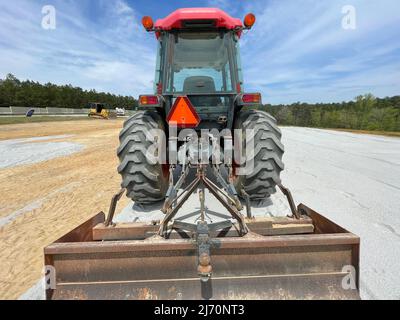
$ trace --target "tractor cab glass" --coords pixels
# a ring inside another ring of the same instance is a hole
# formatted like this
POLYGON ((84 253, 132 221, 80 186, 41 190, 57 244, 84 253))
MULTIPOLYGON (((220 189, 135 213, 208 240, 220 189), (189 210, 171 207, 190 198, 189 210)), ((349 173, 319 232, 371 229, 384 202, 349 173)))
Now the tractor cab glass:
POLYGON ((166 66, 170 66, 165 71, 166 86, 165 90, 167 94, 204 95, 201 99, 193 97, 190 100, 198 100, 193 104, 202 105, 220 105, 224 102, 218 94, 234 93, 235 88, 232 70, 234 70, 234 61, 232 58, 232 37, 231 33, 211 32, 180 32, 168 34, 168 43, 166 55, 166 66))

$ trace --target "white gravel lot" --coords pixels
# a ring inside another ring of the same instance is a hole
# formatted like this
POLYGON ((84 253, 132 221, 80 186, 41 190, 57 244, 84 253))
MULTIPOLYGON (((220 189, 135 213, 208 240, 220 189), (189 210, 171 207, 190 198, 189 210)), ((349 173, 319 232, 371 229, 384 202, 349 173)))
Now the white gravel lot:
MULTIPOLYGON (((301 202, 326 216, 345 228, 361 237, 361 294, 363 299, 400 299, 400 277, 398 273, 400 264, 400 139, 387 137, 306 128, 286 127, 283 130, 283 140, 286 150, 284 158, 286 168, 282 176, 283 183, 291 190, 296 202, 301 202)), ((285 198, 278 193, 271 198, 273 205, 267 201, 252 209, 255 216, 272 215, 286 215, 290 213, 285 198)), ((121 221, 138 221, 160 219, 160 215, 156 208, 144 211, 139 208, 128 206, 117 219, 121 221)), ((181 211, 188 212, 199 209, 197 196, 192 196, 181 211)), ((222 213, 224 209, 212 196, 208 196, 207 206, 210 210, 222 213)))
POLYGON ((19 139, 0 141, 0 169, 3 169, 23 165, 32 164, 52 159, 57 157, 66 156, 72 153, 77 152, 83 149, 83 146, 75 143, 58 141, 47 142, 47 140, 54 140, 72 137, 71 135, 64 135, 62 136, 50 136, 37 138, 19 139))
MULTIPOLYGON (((361 237, 361 294, 363 299, 400 299, 400 278, 398 271, 400 264, 400 217, 399 213, 400 197, 400 139, 369 135, 362 135, 326 130, 290 127, 282 128, 284 143, 286 148, 285 159, 286 169, 282 177, 284 185, 290 188, 297 203, 302 202, 345 228, 361 237)), ((157 219, 161 217, 157 206, 144 209, 131 204, 117 216, 117 221, 140 221, 157 219)), ((283 196, 277 194, 270 199, 253 208, 255 215, 286 215, 290 212, 283 196)), ((211 195, 207 195, 207 204, 211 218, 217 220, 213 212, 225 212, 211 195)), ((42 297, 41 285, 39 283, 20 298, 24 299, 36 299, 42 297)), ((199 209, 197 196, 193 196, 181 211, 187 213, 199 209)))
POLYGON ((335 131, 289 127, 283 129, 283 141, 286 147, 285 163, 286 169, 283 175, 283 181, 291 189, 296 201, 307 205, 361 237, 361 293, 363 299, 400 299, 400 278, 399 274, 400 260, 400 139, 387 137, 355 134, 335 131))

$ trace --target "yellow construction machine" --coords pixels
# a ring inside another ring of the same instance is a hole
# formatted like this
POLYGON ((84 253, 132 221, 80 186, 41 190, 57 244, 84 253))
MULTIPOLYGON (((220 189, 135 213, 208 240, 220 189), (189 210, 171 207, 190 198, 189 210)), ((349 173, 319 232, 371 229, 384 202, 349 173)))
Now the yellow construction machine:
POLYGON ((100 118, 105 119, 116 118, 116 113, 114 113, 106 109, 105 105, 101 103, 90 103, 90 108, 88 116, 94 118, 100 118))

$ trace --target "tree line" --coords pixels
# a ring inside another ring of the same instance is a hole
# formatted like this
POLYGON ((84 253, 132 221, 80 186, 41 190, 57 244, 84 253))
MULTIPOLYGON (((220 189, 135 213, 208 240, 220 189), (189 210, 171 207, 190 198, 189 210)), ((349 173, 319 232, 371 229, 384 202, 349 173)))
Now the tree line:
POLYGON ((49 83, 43 84, 29 80, 21 81, 11 74, 8 74, 5 79, 0 79, 0 106, 4 106, 39 107, 74 108, 87 108, 91 102, 96 102, 105 104, 108 108, 124 108, 132 110, 137 108, 137 100, 129 96, 114 95, 109 93, 98 92, 95 90, 84 90, 81 88, 70 85, 63 85, 61 86, 49 83))
MULTIPOLYGON (((268 111, 277 119, 279 124, 295 126, 323 128, 337 128, 363 130, 396 131, 400 131, 400 96, 376 98, 371 93, 356 97, 354 101, 337 103, 325 103, 311 104, 298 102, 290 105, 262 105, 259 109, 268 111)), ((133 110, 137 108, 138 104, 137 100, 130 96, 123 96, 89 90, 89 91, 70 85, 61 86, 49 83, 43 84, 29 80, 21 81, 11 74, 0 80, 0 106, 48 107, 71 108, 86 108, 90 102, 100 102, 111 108, 122 107, 133 110)))
POLYGON ((277 119, 279 124, 284 125, 307 127, 326 128, 336 128, 362 130, 383 131, 400 131, 400 96, 381 98, 377 98, 370 94, 366 94, 361 96, 356 97, 354 101, 337 103, 320 103, 316 104, 300 103, 296 103, 289 105, 265 105, 260 108, 266 110, 270 113, 277 119))

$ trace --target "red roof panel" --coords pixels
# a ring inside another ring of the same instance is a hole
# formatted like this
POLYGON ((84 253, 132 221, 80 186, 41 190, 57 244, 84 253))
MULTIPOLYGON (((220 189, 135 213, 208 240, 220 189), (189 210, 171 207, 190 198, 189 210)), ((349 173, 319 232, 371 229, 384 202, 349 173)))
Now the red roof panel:
POLYGON ((229 15, 223 11, 219 9, 215 8, 182 8, 184 9, 179 9, 172 13, 164 19, 160 19, 156 21, 155 28, 158 29, 168 31, 174 29, 178 29, 182 28, 182 21, 189 20, 216 20, 216 28, 225 28, 230 30, 243 26, 241 19, 234 18, 229 15))

